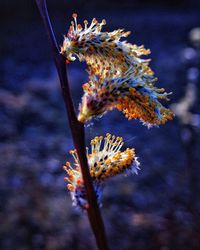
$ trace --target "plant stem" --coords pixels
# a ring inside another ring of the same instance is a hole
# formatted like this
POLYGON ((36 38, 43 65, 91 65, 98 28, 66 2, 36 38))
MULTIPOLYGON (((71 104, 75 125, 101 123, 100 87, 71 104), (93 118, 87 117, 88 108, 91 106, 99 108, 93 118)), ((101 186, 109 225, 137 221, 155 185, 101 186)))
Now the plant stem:
POLYGON ((99 250, 106 250, 108 249, 106 236, 103 222, 99 208, 97 202, 96 195, 94 191, 92 181, 90 176, 87 158, 85 150, 85 137, 84 124, 79 122, 77 119, 69 87, 66 68, 65 59, 60 53, 50 20, 46 4, 46 0, 35 0, 39 10, 50 44, 51 50, 56 68, 58 73, 64 101, 68 117, 70 127, 72 135, 75 148, 76 148, 80 164, 84 183, 85 187, 88 204, 87 212, 91 227, 95 236, 97 245, 99 250))

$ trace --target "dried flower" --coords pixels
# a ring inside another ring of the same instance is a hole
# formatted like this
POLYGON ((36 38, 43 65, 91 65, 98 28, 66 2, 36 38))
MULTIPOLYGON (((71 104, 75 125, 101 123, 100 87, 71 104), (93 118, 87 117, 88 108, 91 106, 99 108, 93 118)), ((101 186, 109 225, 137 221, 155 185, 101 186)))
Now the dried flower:
POLYGON ((84 21, 86 27, 82 28, 77 22, 77 15, 73 14, 74 19, 67 35, 64 40, 63 45, 61 49, 61 53, 66 56, 68 61, 73 61, 76 57, 81 61, 85 60, 88 66, 89 82, 83 85, 84 94, 79 109, 79 114, 78 119, 82 122, 86 122, 92 118, 103 114, 106 112, 115 108, 123 112, 128 119, 139 119, 148 126, 164 124, 168 120, 172 120, 173 113, 161 104, 157 99, 167 99, 168 94, 163 89, 159 89, 153 86, 158 79, 153 76, 153 72, 149 66, 149 60, 143 59, 140 56, 147 55, 151 52, 142 46, 133 45, 119 39, 129 36, 130 32, 124 32, 123 28, 110 32, 102 32, 102 26, 106 24, 105 19, 100 23, 94 18, 88 28, 88 21, 84 21))
MULTIPOLYGON (((91 140, 91 152, 90 154, 88 148, 86 148, 90 174, 92 178, 95 192, 99 203, 101 195, 102 184, 105 180, 113 176, 123 173, 136 173, 139 168, 139 163, 135 154, 134 149, 127 148, 125 151, 121 151, 121 147, 122 147, 124 143, 122 137, 117 137, 107 134, 105 138, 98 136, 91 140)), ((71 193, 73 204, 78 206, 82 208, 86 208, 87 204, 86 195, 79 162, 76 150, 73 150, 69 152, 71 153, 74 159, 74 168, 68 161, 64 167, 64 168, 68 175, 65 179, 70 183, 66 186, 71 193)))

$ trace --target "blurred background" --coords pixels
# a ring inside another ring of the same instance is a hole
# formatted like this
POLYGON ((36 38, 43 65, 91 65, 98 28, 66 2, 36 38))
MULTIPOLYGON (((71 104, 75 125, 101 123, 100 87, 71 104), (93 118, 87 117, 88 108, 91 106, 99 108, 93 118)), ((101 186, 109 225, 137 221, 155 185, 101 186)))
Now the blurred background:
MULTIPOLYGON (((164 104, 173 108, 177 118, 158 128, 147 129, 138 121, 127 121, 119 111, 112 111, 101 119, 92 121, 86 128, 87 142, 96 135, 104 135, 108 132, 123 137, 127 147, 134 147, 141 163, 141 170, 137 176, 119 176, 106 183, 103 194, 102 211, 111 250, 177 250, 200 250, 200 203, 199 199, 200 187, 200 157, 199 153, 200 121, 199 95, 200 77, 200 19, 200 1, 196 0, 160 1, 156 0, 114 1, 92 0, 84 1, 48 0, 48 4, 50 15, 59 44, 62 44, 63 36, 67 32, 73 12, 77 12, 80 24, 85 19, 91 20, 95 16, 98 20, 107 19, 107 24, 104 29, 109 31, 120 28, 132 31, 128 41, 151 49, 151 66, 159 80, 157 86, 164 87, 168 92, 173 91, 170 102, 164 104)), ((0 27, 1 33, 0 56, 0 250, 25 250, 34 249, 57 250, 90 250, 97 249, 86 216, 72 207, 70 195, 67 191, 62 167, 66 161, 71 159, 68 152, 73 146, 57 76, 50 52, 46 36, 34 1, 26 0, 17 1, 11 0, 1 0, 0 5, 0 27)), ((82 84, 87 81, 86 66, 77 61, 69 65, 69 78, 75 104, 77 109, 82 93, 82 84)))

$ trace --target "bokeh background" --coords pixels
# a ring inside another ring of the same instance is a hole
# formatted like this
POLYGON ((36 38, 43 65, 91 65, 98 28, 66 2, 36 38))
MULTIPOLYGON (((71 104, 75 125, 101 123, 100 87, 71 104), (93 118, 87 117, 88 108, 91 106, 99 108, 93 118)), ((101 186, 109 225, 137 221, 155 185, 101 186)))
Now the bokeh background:
MULTIPOLYGON (((96 135, 103 135, 107 132, 124 137, 127 147, 134 147, 141 163, 141 170, 137 176, 121 176, 114 178, 105 184, 102 211, 111 250, 187 250, 200 249, 200 204, 199 200, 200 186, 199 182, 200 170, 199 142, 200 126, 199 110, 200 58, 199 31, 191 29, 200 26, 200 4, 198 0, 160 1, 156 0, 114 1, 92 0, 84 1, 48 0, 48 7, 57 38, 60 44, 69 26, 72 12, 77 12, 80 23, 85 19, 91 20, 95 16, 98 20, 107 19, 106 29, 110 31, 117 28, 124 28, 132 31, 128 41, 151 49, 152 67, 159 79, 158 86, 164 86, 167 92, 174 91, 170 101, 166 105, 171 105, 177 114, 175 120, 157 128, 146 129, 139 121, 127 121, 120 112, 113 111, 101 118, 93 121, 86 126, 87 142, 96 135)), ((0 28, 1 32, 0 49, 0 193, 0 250, 27 250, 32 249, 59 250, 90 250, 97 249, 86 216, 72 207, 70 196, 66 189, 65 174, 62 167, 66 160, 71 160, 68 152, 73 146, 57 76, 50 52, 46 36, 34 1, 26 0, 17 1, 11 0, 2 0, 0 4, 0 28)), ((87 79, 84 65, 77 61, 69 65, 69 78, 75 104, 77 108, 82 94, 81 86, 87 79)))

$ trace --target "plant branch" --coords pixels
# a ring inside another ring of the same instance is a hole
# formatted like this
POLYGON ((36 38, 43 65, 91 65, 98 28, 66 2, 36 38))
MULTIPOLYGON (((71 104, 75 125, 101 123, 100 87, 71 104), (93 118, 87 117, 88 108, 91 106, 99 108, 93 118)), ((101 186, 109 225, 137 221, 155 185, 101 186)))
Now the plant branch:
POLYGON ((99 250, 106 250, 108 249, 105 231, 103 222, 99 208, 97 202, 96 195, 94 191, 92 181, 90 176, 87 158, 85 150, 85 137, 84 124, 80 123, 77 119, 70 91, 68 82, 66 66, 65 62, 65 58, 60 54, 56 39, 53 31, 52 26, 50 21, 46 4, 46 0, 35 0, 39 10, 50 44, 51 50, 56 68, 59 76, 62 92, 63 97, 68 117, 70 127, 72 135, 75 148, 76 148, 80 164, 88 202, 87 214, 94 234, 95 236, 97 245, 99 250))

